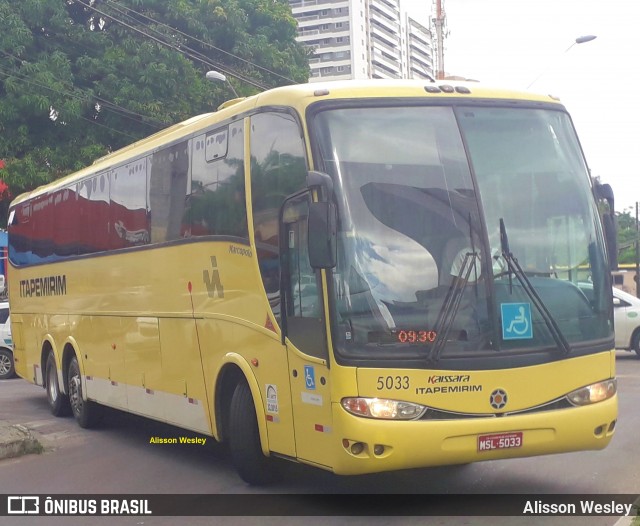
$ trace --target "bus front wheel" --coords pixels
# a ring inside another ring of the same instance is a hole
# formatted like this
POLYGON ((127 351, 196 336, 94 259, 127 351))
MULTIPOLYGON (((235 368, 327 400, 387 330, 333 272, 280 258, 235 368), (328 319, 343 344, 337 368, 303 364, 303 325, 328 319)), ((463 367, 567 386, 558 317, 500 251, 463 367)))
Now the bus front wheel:
POLYGON ((103 411, 101 406, 92 401, 83 399, 81 376, 78 361, 74 355, 69 365, 67 381, 70 405, 75 418, 80 427, 88 429, 96 426, 102 418, 103 411))
POLYGON ((236 387, 230 403, 229 426, 229 438, 232 460, 237 472, 244 481, 252 485, 263 485, 274 481, 277 477, 277 466, 275 460, 264 455, 261 446, 255 407, 249 387, 246 382, 242 381, 236 387))
POLYGON ((55 416, 65 416, 70 414, 69 398, 59 389, 57 366, 53 352, 49 351, 45 367, 45 379, 47 398, 51 413, 55 416))

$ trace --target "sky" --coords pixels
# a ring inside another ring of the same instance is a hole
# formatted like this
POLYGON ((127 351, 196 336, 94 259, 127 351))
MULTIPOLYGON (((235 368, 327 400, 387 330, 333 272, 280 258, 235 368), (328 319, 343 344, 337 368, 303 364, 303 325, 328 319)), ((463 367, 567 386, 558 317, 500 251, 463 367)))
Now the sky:
MULTIPOLYGON (((640 200, 640 95, 640 47, 640 0, 443 0, 448 32, 444 49, 445 74, 461 76, 491 85, 522 88, 558 96, 570 112, 592 174, 600 177, 602 182, 611 184, 616 196, 616 212, 631 208, 634 215, 636 202, 640 200), (596 40, 576 45, 574 39, 584 35, 596 35, 596 40)), ((432 0, 400 0, 416 18, 427 24, 431 16, 432 0)))

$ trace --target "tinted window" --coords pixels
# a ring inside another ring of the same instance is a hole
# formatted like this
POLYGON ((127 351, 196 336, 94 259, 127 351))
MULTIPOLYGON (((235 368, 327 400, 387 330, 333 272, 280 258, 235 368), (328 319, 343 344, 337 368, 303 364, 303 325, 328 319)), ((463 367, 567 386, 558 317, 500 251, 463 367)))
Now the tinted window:
POLYGON ((253 214, 256 246, 263 283, 272 305, 275 316, 279 315, 280 268, 279 263, 279 231, 278 224, 280 208, 286 197, 306 187, 307 168, 304 145, 299 125, 291 115, 284 113, 262 113, 251 117, 251 179, 253 214))
POLYGON ((189 141, 183 141, 153 154, 147 168, 150 172, 150 187, 149 194, 151 233, 151 242, 160 242, 178 239, 183 236, 182 222, 185 211, 185 199, 187 192, 189 169, 189 154, 190 148, 189 141))
POLYGON ((33 222, 31 221, 32 209, 31 201, 14 207, 10 212, 8 246, 8 252, 10 260, 15 264, 25 264, 29 262, 29 255, 31 252, 32 232, 33 222))
POLYGON ((194 138, 192 146, 192 171, 191 192, 188 199, 188 207, 185 217, 185 234, 194 236, 203 235, 227 235, 248 238, 246 211, 244 176, 244 135, 242 122, 236 122, 194 138))
POLYGON ((80 208, 79 235, 82 246, 81 253, 90 253, 109 249, 109 190, 110 172, 105 172, 80 182, 78 191, 80 208))
POLYGON ((77 201, 76 184, 71 187, 64 188, 54 193, 54 210, 55 214, 54 221, 54 251, 57 256, 65 257, 78 254, 78 236, 79 222, 76 215, 77 205, 77 201))
POLYGON ((149 228, 149 221, 147 205, 147 180, 146 159, 143 158, 114 170, 111 181, 110 212, 111 248, 122 248, 140 245, 148 243, 150 239, 149 228))

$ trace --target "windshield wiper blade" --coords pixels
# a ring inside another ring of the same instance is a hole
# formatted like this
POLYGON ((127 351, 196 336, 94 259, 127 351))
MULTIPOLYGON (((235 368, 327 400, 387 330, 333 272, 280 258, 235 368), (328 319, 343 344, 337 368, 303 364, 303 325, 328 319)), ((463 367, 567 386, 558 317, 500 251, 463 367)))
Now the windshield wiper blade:
POLYGON ((512 291, 512 274, 516 277, 521 286, 541 315, 545 324, 550 332, 554 340, 564 355, 568 355, 571 351, 570 346, 549 310, 540 297, 521 267, 518 261, 510 250, 505 224, 502 217, 499 221, 500 229, 500 235, 502 255, 507 264, 509 279, 510 294, 512 291))
POLYGON ((427 361, 432 362, 437 362, 442 352, 460 305, 463 293, 468 283, 471 272, 475 269, 476 263, 479 258, 479 254, 475 251, 471 251, 466 253, 459 272, 454 278, 452 284, 448 290, 438 316, 435 327, 435 331, 437 335, 436 341, 427 356, 427 361))

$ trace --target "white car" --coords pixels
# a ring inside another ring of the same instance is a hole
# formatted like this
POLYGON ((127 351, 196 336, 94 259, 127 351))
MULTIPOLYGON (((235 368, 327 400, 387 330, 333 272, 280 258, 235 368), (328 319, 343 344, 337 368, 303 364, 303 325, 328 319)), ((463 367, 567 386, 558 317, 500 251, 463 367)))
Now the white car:
POLYGON ((5 302, 0 302, 0 380, 10 378, 15 375, 15 371, 13 357, 13 345, 10 324, 9 303, 5 302))
POLYGON ((613 290, 614 312, 615 340, 615 349, 634 351, 640 359, 640 299, 619 289, 614 287, 613 290))

